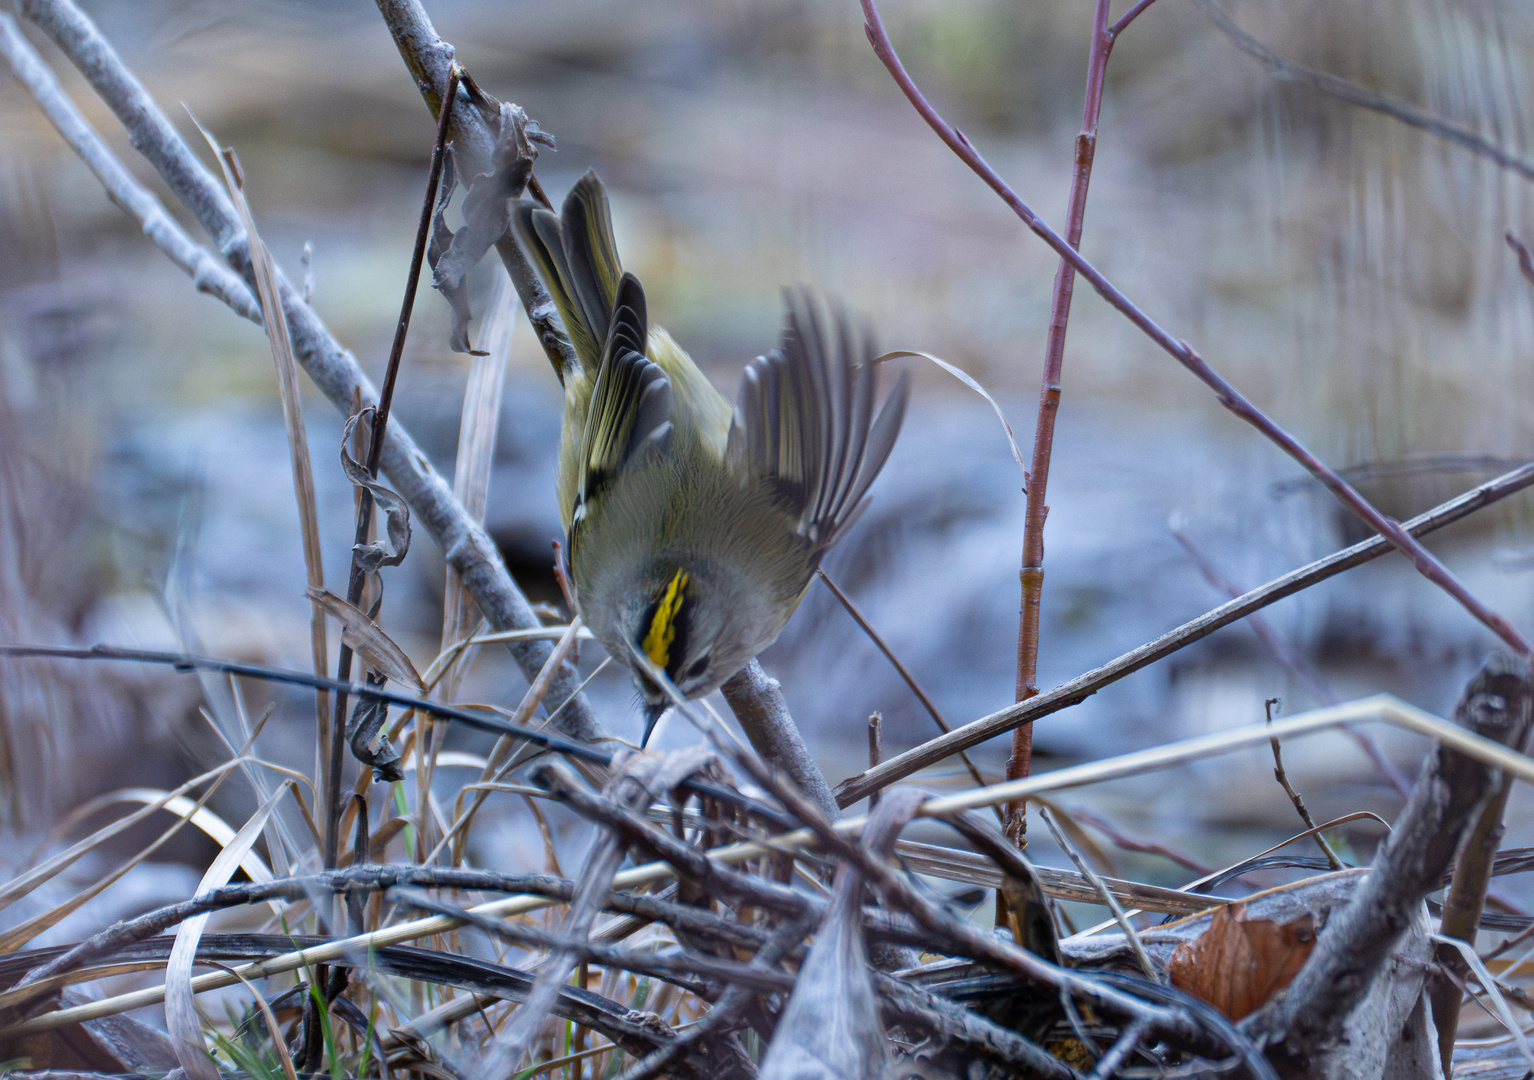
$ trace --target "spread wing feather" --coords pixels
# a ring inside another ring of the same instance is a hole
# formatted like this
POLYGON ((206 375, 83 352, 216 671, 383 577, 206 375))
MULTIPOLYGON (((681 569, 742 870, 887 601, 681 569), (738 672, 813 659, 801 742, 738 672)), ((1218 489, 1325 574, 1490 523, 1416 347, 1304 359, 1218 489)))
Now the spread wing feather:
POLYGON ((647 334, 647 310, 642 286, 632 274, 623 274, 615 291, 615 304, 580 444, 582 469, 573 521, 581 519, 587 501, 614 479, 632 455, 646 447, 663 443, 670 433, 673 398, 672 384, 660 366, 643 355, 647 334))
POLYGON ((858 328, 838 309, 827 323, 809 292, 796 291, 787 293, 787 319, 779 348, 749 364, 743 378, 728 441, 728 461, 749 480, 767 485, 795 518, 795 529, 817 551, 829 547, 859 515, 867 491, 889 454, 900 426, 908 394, 908 377, 902 376, 875 415, 874 345, 870 334, 858 328))

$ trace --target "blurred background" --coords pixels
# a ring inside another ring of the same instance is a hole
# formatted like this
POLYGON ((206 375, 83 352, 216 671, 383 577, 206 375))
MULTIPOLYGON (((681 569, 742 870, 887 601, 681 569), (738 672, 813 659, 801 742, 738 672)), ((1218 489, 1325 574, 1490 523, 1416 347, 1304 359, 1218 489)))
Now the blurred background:
MULTIPOLYGON (((1534 297, 1502 235, 1534 239, 1528 183, 1436 138, 1271 78, 1183 0, 1159 0, 1120 38, 1112 58, 1082 250, 1123 290, 1393 515, 1414 514, 1534 455, 1534 297)), ((559 140, 537 171, 555 200, 589 166, 609 185, 623 260, 645 282, 652 310, 732 400, 742 363, 774 344, 784 284, 812 284, 874 320, 883 347, 928 351, 968 370, 995 393, 1028 453, 1056 258, 921 123, 867 47, 854 0, 432 0, 429 14, 483 88, 521 105, 559 140)), ((309 651, 298 529, 273 366, 261 332, 194 290, 112 203, 7 73, 0 85, 0 635, 13 641, 179 648, 303 668, 309 651)), ((85 6, 195 146, 190 114, 239 152, 257 222, 290 278, 313 272, 315 308, 373 376, 381 372, 406 273, 434 127, 375 9, 360 0, 87 0, 85 6)), ((1247 589, 1362 536, 1334 501, 1086 288, 1076 290, 1049 501, 1040 685, 1055 686, 1225 600, 1169 528, 1171 518, 1219 575, 1247 589)), ((956 726, 1007 705, 1013 696, 1023 494, 1002 429, 984 401, 923 361, 913 405, 868 514, 827 565, 956 726)), ((1274 696, 1286 712, 1384 690, 1446 716, 1492 637, 1394 556, 1276 605, 1266 618, 1303 660, 1303 677, 1238 624, 1036 726, 1039 770, 1259 720, 1274 696)), ((916 81, 1032 207, 1061 227, 1084 85, 1089 0, 885 0, 883 16, 916 81)), ((38 845, 71 806, 117 787, 171 787, 223 756, 192 678, 133 666, 0 662, 0 734, 9 832, 38 845)), ((1232 16, 1277 53, 1409 100, 1529 155, 1534 9, 1512 0, 1235 0, 1232 16)), ((804 734, 833 783, 865 766, 867 715, 882 712, 887 754, 937 733, 916 700, 826 590, 818 585, 763 663, 781 679, 804 734)), ((1264 751, 1061 798, 1207 863, 1235 860, 1299 829, 1264 751)), ((514 336, 487 524, 531 596, 551 602, 557 383, 524 323, 514 336)), ((1429 546, 1525 633, 1534 633, 1534 497, 1523 495, 1433 538, 1429 546)), ((468 359, 446 348, 446 305, 422 290, 395 413, 450 477, 468 359)), ((1294 744, 1285 760, 1318 820, 1358 808, 1393 816, 1400 798, 1354 743, 1339 735, 1294 744)), ((439 649, 442 555, 419 529, 407 564, 388 572, 383 623, 424 669, 439 649)), ((343 593, 352 501, 336 463, 342 418, 314 392, 306 399, 331 586, 343 593)), ((275 703, 261 752, 305 772, 314 765, 312 700, 249 686, 252 713, 275 703)), ((159 873, 104 896, 123 909, 187 889, 208 844, 187 836, 163 850, 159 873)), ((542 859, 541 841, 492 800, 471 857, 490 866, 542 859)), ((40 35, 31 34, 76 100, 139 176, 172 204, 105 110, 40 35)), ((459 697, 514 707, 526 684, 504 653, 480 655, 459 697)), ((607 672, 591 688, 610 732, 636 738, 641 721, 627 680, 607 672)), ((1157 856, 1113 853, 1116 872, 1176 883, 1188 873, 1157 856)), ((1423 743, 1374 730, 1392 761, 1414 776, 1423 743)), ((214 802, 241 821, 254 796, 231 782, 214 802)), ((936 789, 970 782, 952 762, 921 778, 936 789)), ((1000 775, 1002 739, 973 753, 990 779, 1000 775)), ((1381 833, 1365 822, 1344 835, 1364 858, 1381 833)), ((1515 799, 1513 843, 1527 841, 1528 802, 1515 799)), ((478 270, 476 315, 499 267, 478 270)), ((483 752, 484 739, 456 732, 450 746, 483 752)), ((661 746, 695 738, 668 720, 661 746)))

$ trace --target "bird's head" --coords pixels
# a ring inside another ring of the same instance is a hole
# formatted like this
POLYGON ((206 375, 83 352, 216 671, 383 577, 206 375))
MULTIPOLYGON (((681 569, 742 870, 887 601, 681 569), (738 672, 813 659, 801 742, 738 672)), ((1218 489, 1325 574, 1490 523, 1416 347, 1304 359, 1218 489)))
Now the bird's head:
POLYGON ((688 567, 664 563, 644 577, 637 603, 627 606, 621 629, 627 656, 641 695, 646 722, 644 740, 672 702, 669 694, 647 670, 660 669, 686 700, 699 698, 718 688, 775 638, 784 620, 772 616, 759 587, 694 566, 688 567))

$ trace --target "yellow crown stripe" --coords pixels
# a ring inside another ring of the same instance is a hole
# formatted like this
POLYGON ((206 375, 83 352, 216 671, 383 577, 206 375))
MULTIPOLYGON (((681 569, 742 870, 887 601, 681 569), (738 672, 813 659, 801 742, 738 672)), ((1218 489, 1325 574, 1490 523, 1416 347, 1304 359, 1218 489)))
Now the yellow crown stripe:
POLYGON ((690 577, 685 571, 679 570, 673 576, 657 606, 649 628, 641 643, 641 647, 650 659, 664 670, 668 667, 671 646, 675 638, 675 620, 684 600, 684 591, 690 577))

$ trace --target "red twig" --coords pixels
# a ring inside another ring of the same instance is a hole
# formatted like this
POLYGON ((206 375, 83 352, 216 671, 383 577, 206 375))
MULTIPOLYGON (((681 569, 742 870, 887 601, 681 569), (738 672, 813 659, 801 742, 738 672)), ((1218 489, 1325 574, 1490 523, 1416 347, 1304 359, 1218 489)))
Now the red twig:
MULTIPOLYGON (((1076 273, 1071 263, 1062 258, 1054 282, 1045 361, 1026 496, 1026 508, 1020 573, 1021 599, 1016 672, 1015 701, 1022 701, 1038 694, 1037 667, 1043 581, 1044 527, 1048 511, 1046 496, 1055 425, 1059 407, 1064 347, 1076 273)), ((1073 180, 1068 204, 1066 241, 1073 250, 1079 246, 1095 149, 1105 72, 1113 40, 1108 31, 1109 0, 1096 0, 1081 134, 1075 140, 1073 180)), ((1015 728, 1006 774, 1008 780, 1027 776, 1031 768, 1032 724, 1015 728)), ((1015 842, 1021 844, 1026 829, 1025 804, 1008 805, 1005 816, 1006 829, 1015 842)))
POLYGON ((1534 654, 1529 641, 1505 619, 1477 600, 1441 562, 1401 528, 1397 521, 1381 513, 1341 477, 1257 408, 1207 363, 1189 344, 1176 338, 1147 315, 1035 213, 1009 188, 962 133, 948 124, 925 99, 899 61, 873 0, 860 0, 866 19, 865 30, 876 54, 927 124, 1014 212, 1036 234, 1091 283, 1098 293, 1127 319, 1213 390, 1222 405, 1258 430, 1309 471, 1345 505, 1410 559, 1417 571, 1440 587, 1521 656, 1534 654))
POLYGON ((1105 31, 1111 45, 1120 33, 1151 5, 1156 0, 1139 0, 1105 31))

